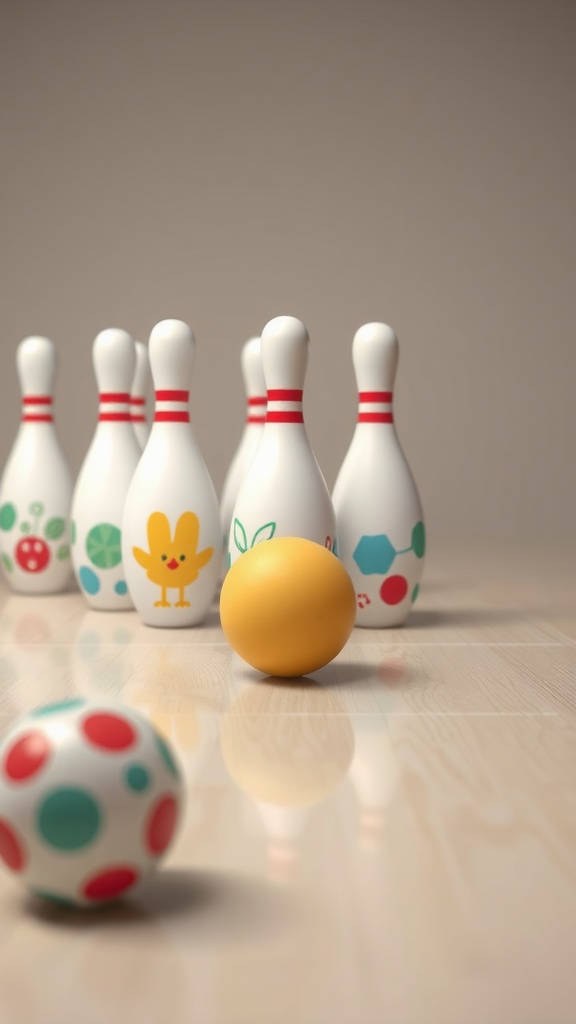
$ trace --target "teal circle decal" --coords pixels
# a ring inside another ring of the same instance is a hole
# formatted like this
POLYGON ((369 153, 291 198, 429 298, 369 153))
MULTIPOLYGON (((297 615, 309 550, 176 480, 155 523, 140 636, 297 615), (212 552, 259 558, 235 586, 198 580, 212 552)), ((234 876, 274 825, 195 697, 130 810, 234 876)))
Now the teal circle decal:
POLYGON ((100 581, 97 575, 93 570, 86 566, 82 566, 79 571, 79 579, 82 587, 89 595, 96 595, 100 590, 100 581))

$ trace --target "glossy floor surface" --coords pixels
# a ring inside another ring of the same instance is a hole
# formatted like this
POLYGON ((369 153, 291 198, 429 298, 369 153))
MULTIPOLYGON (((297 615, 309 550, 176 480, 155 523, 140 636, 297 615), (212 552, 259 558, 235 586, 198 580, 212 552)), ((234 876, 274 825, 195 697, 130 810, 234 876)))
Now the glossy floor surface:
POLYGON ((355 632, 338 660, 304 681, 267 681, 239 660, 224 641, 215 607, 202 629, 156 631, 141 625, 135 613, 91 613, 78 593, 36 599, 2 593, 0 620, 0 706, 2 727, 31 706, 71 694, 119 698, 145 710, 177 746, 187 774, 188 806, 184 824, 165 867, 139 896, 115 907, 78 912, 33 903, 5 871, 0 874, 0 1022, 6 1024, 384 1024, 572 1024, 576 1018, 576 548, 564 547, 452 544, 432 550, 419 602, 405 629, 355 632))

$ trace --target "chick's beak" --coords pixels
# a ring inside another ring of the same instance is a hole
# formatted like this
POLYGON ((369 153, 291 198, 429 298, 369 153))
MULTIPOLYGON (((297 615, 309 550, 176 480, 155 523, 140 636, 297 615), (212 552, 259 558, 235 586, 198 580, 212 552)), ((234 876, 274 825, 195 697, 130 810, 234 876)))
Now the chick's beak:
POLYGON ((173 558, 172 558, 170 562, 166 563, 168 568, 173 570, 177 568, 179 564, 177 560, 173 558))

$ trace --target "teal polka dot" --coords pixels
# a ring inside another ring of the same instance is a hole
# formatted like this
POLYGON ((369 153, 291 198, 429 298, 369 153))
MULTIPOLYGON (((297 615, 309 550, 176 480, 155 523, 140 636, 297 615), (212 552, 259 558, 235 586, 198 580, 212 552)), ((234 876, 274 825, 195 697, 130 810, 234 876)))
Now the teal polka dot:
POLYGON ((30 713, 30 717, 37 717, 46 716, 63 711, 72 710, 86 704, 86 701, 82 698, 76 698, 74 699, 66 700, 49 704, 36 708, 30 713))
POLYGON ((82 566, 79 571, 79 578, 81 586, 88 594, 93 595, 97 594, 100 589, 100 581, 97 575, 93 570, 86 566, 82 566))
POLYGON ((75 906, 74 905, 73 901, 64 897, 47 891, 34 889, 33 891, 34 895, 42 899, 58 905, 69 907, 75 906))
POLYGON ((122 580, 120 580, 115 584, 114 589, 115 593, 121 596, 126 595, 128 590, 126 582, 122 580))
POLYGON ((146 790, 148 788, 150 781, 149 771, 143 765, 131 765, 126 771, 125 776, 127 785, 134 791, 139 792, 146 790))
POLYGON ((40 805, 37 816, 37 826, 41 836, 48 845, 64 851, 74 851, 85 847, 92 842, 99 832, 101 821, 101 815, 96 802, 90 794, 78 788, 62 788, 51 793, 40 805))
POLYGON ((413 604, 415 602, 418 596, 419 592, 419 584, 416 584, 413 590, 411 599, 413 604))
POLYGON ((177 778, 179 773, 171 751, 165 740, 158 734, 156 734, 156 740, 159 751, 166 766, 171 775, 177 778))

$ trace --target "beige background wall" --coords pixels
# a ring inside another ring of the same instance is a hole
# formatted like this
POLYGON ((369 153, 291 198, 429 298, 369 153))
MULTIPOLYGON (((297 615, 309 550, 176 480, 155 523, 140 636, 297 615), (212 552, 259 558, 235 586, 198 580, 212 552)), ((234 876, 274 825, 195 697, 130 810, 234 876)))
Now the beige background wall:
POLYGON ((431 534, 561 536, 574 532, 576 501, 574 394, 576 384, 575 223, 575 6, 573 2, 371 0, 211 0, 0 0, 1 209, 0 230, 0 460, 7 454, 20 413, 12 351, 21 336, 38 332, 54 337, 61 354, 57 419, 66 449, 77 470, 93 429, 96 405, 90 358, 91 339, 104 326, 121 325, 143 340, 157 320, 171 315, 189 320, 198 338, 195 416, 197 432, 218 489, 241 428, 244 408, 237 361, 242 341, 276 314, 301 316, 311 332, 312 348, 305 407, 312 441, 330 485, 349 442, 356 408, 349 349, 354 330, 366 320, 383 319, 395 326, 402 346, 396 406, 400 435, 420 486, 431 534))

